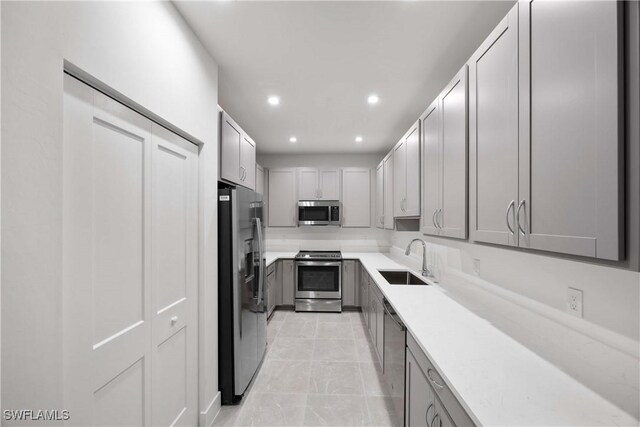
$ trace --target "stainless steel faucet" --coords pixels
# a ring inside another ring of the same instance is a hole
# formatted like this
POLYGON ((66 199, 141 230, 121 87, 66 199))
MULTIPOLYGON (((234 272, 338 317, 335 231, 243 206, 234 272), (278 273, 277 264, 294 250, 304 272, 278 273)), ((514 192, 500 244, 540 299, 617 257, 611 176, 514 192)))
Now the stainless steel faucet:
POLYGON ((424 240, 418 238, 414 238, 407 246, 405 253, 405 255, 409 256, 411 249, 412 244, 417 241, 421 242, 423 249, 423 253, 422 270, 421 274, 425 277, 432 277, 432 273, 427 265, 427 253, 426 244, 424 240))

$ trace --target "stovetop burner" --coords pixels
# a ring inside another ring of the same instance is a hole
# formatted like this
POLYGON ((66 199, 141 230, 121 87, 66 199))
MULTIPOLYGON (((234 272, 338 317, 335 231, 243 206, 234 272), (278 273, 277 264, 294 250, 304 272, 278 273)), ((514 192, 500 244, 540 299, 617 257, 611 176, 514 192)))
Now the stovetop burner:
POLYGON ((339 260, 343 259, 340 251, 299 251, 295 258, 298 259, 322 259, 339 260))

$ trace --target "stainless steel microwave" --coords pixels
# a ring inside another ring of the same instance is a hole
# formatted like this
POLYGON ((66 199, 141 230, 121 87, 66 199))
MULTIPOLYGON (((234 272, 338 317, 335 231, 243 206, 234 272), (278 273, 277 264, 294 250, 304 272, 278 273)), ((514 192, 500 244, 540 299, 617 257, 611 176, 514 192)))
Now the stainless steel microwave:
POLYGON ((298 203, 298 225, 311 226, 324 226, 328 225, 339 226, 341 223, 341 205, 339 201, 335 200, 328 201, 310 200, 300 200, 298 203))

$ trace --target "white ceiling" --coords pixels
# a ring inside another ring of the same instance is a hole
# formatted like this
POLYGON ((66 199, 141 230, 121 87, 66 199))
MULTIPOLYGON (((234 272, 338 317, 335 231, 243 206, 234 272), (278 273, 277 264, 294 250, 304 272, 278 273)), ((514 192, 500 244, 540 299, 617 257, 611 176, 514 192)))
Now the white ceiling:
POLYGON ((394 145, 513 5, 513 1, 467 1, 313 2, 198 2, 180 1, 176 6, 219 64, 219 103, 255 140, 261 153, 382 153, 394 145), (266 101, 271 94, 281 97, 280 106, 272 107, 266 101), (368 105, 367 96, 372 93, 379 94, 380 102, 375 106, 368 105), (288 141, 293 134, 299 139, 295 145, 288 141), (365 139, 360 144, 353 141, 359 134, 365 139))

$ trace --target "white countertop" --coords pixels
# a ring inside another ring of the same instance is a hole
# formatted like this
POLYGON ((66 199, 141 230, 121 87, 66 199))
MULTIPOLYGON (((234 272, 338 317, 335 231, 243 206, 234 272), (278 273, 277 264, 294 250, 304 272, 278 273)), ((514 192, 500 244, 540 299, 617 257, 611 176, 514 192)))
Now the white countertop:
MULTIPOLYGON (((429 286, 390 286, 377 269, 411 269, 381 253, 352 253, 342 251, 343 258, 359 260, 403 321, 409 331, 446 381, 453 393, 478 425, 495 426, 583 426, 640 425, 637 420, 488 322, 448 296, 446 283, 429 286)), ((267 265, 280 258, 292 259, 296 252, 266 252, 267 265)))

